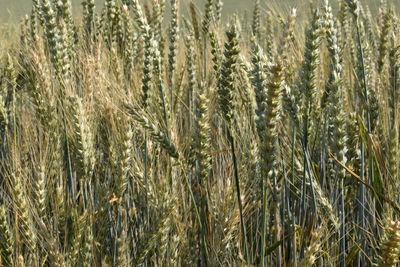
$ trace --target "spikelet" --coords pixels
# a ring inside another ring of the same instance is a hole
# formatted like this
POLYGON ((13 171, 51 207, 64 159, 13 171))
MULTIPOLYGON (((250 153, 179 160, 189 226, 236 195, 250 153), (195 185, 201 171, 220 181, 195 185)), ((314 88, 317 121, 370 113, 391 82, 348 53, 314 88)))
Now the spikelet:
POLYGON ((62 20, 59 24, 60 31, 60 36, 59 43, 57 43, 56 50, 57 48, 56 68, 58 71, 58 73, 65 83, 68 84, 70 80, 71 76, 71 65, 72 49, 72 45, 69 44, 73 41, 71 41, 69 36, 67 24, 63 21, 62 20))
MULTIPOLYGON (((289 71, 289 68, 285 68, 284 78, 286 83, 282 92, 283 103, 283 107, 290 117, 293 122, 298 126, 299 122, 299 107, 300 91, 295 88, 291 88, 288 84, 291 79, 291 71, 289 71)), ((278 49, 278 54, 281 59, 284 66, 288 66, 288 58, 290 43, 292 42, 293 38, 294 25, 296 20, 297 14, 297 9, 292 9, 288 17, 283 36, 280 42, 278 49)))
POLYGON ((252 34, 257 38, 259 37, 260 33, 260 29, 261 21, 260 23, 261 18, 260 17, 261 10, 260 4, 260 0, 255 0, 255 4, 253 13, 252 30, 252 34))
POLYGON ((59 12, 58 16, 59 20, 64 20, 62 21, 66 24, 65 25, 59 24, 61 26, 65 27, 66 36, 64 42, 65 42, 63 45, 67 51, 67 53, 71 59, 73 57, 74 47, 76 41, 75 38, 75 27, 73 19, 72 10, 72 8, 70 0, 59 0, 57 3, 58 12, 59 12))
POLYGON ((115 45, 116 45, 119 32, 118 24, 119 22, 119 7, 117 7, 116 2, 115 0, 108 0, 105 2, 104 9, 104 15, 102 27, 104 38, 109 48, 111 48, 115 45))
POLYGON ((47 191, 47 179, 45 171, 41 163, 38 167, 35 187, 36 191, 36 206, 38 214, 40 218, 44 218, 46 215, 46 211, 47 191))
MULTIPOLYGON (((251 71, 252 67, 250 62, 249 62, 242 56, 239 57, 239 62, 238 75, 240 87, 239 94, 242 96, 241 99, 244 110, 250 112, 249 115, 249 123, 253 126, 255 126, 254 122, 255 122, 253 111, 255 107, 253 91, 251 87, 252 82, 251 81, 251 71)), ((240 124, 243 123, 243 127, 247 127, 245 126, 244 125, 244 121, 236 121, 240 124)), ((239 126, 242 127, 242 125, 239 126)))
POLYGON ((41 0, 32 0, 33 5, 32 12, 36 14, 34 16, 38 18, 40 21, 41 25, 44 25, 44 18, 42 14, 42 5, 41 0))
POLYGON ((215 5, 215 20, 217 25, 219 25, 221 22, 222 15, 223 1, 221 0, 216 0, 215 5))
POLYGON ((44 56, 42 52, 41 47, 38 46, 38 53, 32 53, 32 64, 34 69, 36 73, 35 80, 31 82, 33 83, 32 88, 32 94, 36 107, 37 113, 44 127, 47 128, 49 125, 51 116, 49 116, 50 111, 47 105, 45 95, 46 91, 51 88, 51 83, 48 71, 47 65, 43 64, 44 56))
POLYGON ((389 106, 389 116, 392 123, 391 128, 398 117, 397 113, 398 113, 397 109, 399 100, 398 100, 400 95, 398 91, 399 86, 400 62, 400 46, 396 45, 394 35, 391 39, 391 46, 389 54, 390 69, 390 86, 388 106, 389 106))
POLYGON ((217 36, 215 32, 211 31, 209 34, 209 37, 211 46, 211 50, 213 66, 214 73, 216 77, 215 77, 217 82, 219 82, 221 73, 221 69, 222 65, 221 66, 222 60, 222 53, 219 42, 218 41, 217 36))
MULTIPOLYGON (((162 42, 163 44, 162 31, 162 24, 164 17, 165 0, 153 0, 153 8, 154 12, 152 20, 151 20, 154 37, 159 43, 160 41, 160 47, 163 47, 162 42)), ((159 51, 163 51, 162 49, 159 51)))
POLYGON ((133 144, 132 145, 133 132, 130 124, 128 120, 123 140, 119 160, 118 159, 119 164, 117 165, 118 171, 117 173, 118 177, 116 183, 116 195, 121 201, 124 195, 128 188, 128 180, 131 167, 132 154, 133 144))
MULTIPOLYGON (((173 94, 174 94, 173 90, 174 74, 175 74, 178 46, 179 24, 179 1, 177 0, 171 0, 171 22, 169 32, 169 46, 168 63, 169 77, 169 81, 171 88, 172 86, 171 93, 171 97, 173 100, 173 94)), ((171 100, 171 105, 173 105, 172 101, 171 100)))
POLYGON ((32 64, 36 74, 34 78, 32 89, 32 95, 36 106, 36 110, 44 129, 48 132, 51 144, 54 149, 52 152, 52 159, 50 165, 48 176, 51 177, 56 177, 60 175, 60 171, 62 168, 62 150, 61 148, 57 114, 54 100, 50 99, 50 92, 52 87, 50 70, 49 69, 48 63, 46 63, 42 45, 38 43, 37 50, 36 52, 32 52, 32 64))
POLYGON ((13 243, 14 243, 12 238, 11 225, 8 216, 8 211, 5 205, 6 204, 1 204, 0 207, 0 240, 2 240, 2 242, 0 242, 0 264, 5 266, 6 267, 12 266, 13 260, 13 243))
POLYGON ((305 253, 304 257, 300 262, 298 266, 301 267, 306 267, 311 266, 315 263, 316 259, 316 254, 320 253, 321 247, 321 240, 320 240, 323 233, 323 229, 321 226, 320 228, 313 232, 310 244, 306 250, 305 253))
POLYGON ((262 171, 263 178, 264 177, 272 178, 276 171, 277 157, 277 142, 279 122, 282 111, 282 94, 284 83, 284 78, 283 76, 284 68, 278 59, 273 65, 270 70, 270 74, 269 75, 271 78, 266 85, 267 89, 267 97, 265 115, 266 130, 265 139, 260 150, 261 150, 261 156, 265 163, 265 167, 262 171))
POLYGON ((351 21, 349 17, 349 14, 347 5, 344 0, 339 0, 339 11, 337 16, 341 27, 343 31, 343 38, 341 46, 342 46, 343 51, 348 51, 349 49, 351 56, 352 54, 352 58, 354 58, 355 52, 354 47, 352 44, 352 39, 353 41, 350 25, 351 21))
POLYGON ((95 23, 95 0, 86 0, 82 2, 83 8, 83 20, 85 32, 86 37, 88 41, 88 43, 90 43, 89 41, 94 37, 95 23))
MULTIPOLYGON (((328 49, 331 61, 328 80, 326 86, 326 93, 328 100, 326 113, 328 122, 328 133, 332 133, 328 138, 329 146, 340 163, 345 164, 348 162, 346 156, 347 152, 347 140, 345 124, 345 114, 343 102, 343 85, 342 81, 343 73, 342 66, 341 51, 338 42, 338 31, 333 19, 332 10, 327 0, 324 7, 325 24, 324 27, 328 45, 328 49)), ((339 249, 339 259, 340 265, 344 265, 345 261, 344 255, 346 246, 345 233, 345 228, 346 224, 345 220, 344 185, 344 180, 346 177, 346 171, 340 166, 335 166, 334 170, 335 178, 339 179, 339 213, 341 226, 338 239, 340 244, 339 249)))
POLYGON ((294 39, 294 26, 296 21, 297 15, 297 9, 293 8, 288 16, 287 23, 286 21, 284 32, 278 48, 278 54, 281 58, 283 63, 286 64, 288 59, 289 50, 291 41, 294 39))
POLYGON ((48 0, 42 0, 42 10, 43 16, 45 20, 45 31, 44 29, 45 36, 50 53, 53 65, 56 70, 57 77, 67 83, 70 77, 70 63, 71 51, 69 44, 72 42, 68 35, 68 29, 65 21, 62 18, 58 24, 57 21, 57 15, 55 11, 52 3, 48 0))
POLYGON ((26 266, 24 258, 21 254, 18 254, 15 261, 16 261, 16 264, 14 264, 18 267, 24 267, 26 266))
POLYGON ((155 224, 154 230, 149 233, 146 234, 146 238, 142 241, 138 250, 138 255, 136 259, 135 260, 135 265, 138 265, 143 264, 146 259, 146 258, 150 252, 158 246, 158 248, 160 247, 161 239, 166 233, 167 235, 169 231, 170 217, 169 219, 170 212, 164 210, 162 216, 157 218, 157 220, 155 224))
POLYGON ((132 117, 132 118, 140 124, 143 128, 147 130, 155 142, 159 143, 167 152, 170 156, 174 158, 178 158, 179 156, 175 147, 166 134, 158 129, 150 120, 140 114, 132 105, 128 103, 124 103, 124 105, 127 111, 132 117))
POLYGON ((323 18, 323 29, 327 43, 327 48, 329 53, 330 59, 330 63, 328 81, 325 88, 321 101, 321 106, 324 110, 325 108, 329 109, 328 104, 334 105, 330 101, 332 97, 336 97, 334 100, 338 101, 338 90, 340 94, 341 92, 337 89, 341 89, 343 72, 342 67, 342 59, 341 61, 342 52, 340 47, 339 40, 340 29, 335 28, 340 26, 336 24, 333 19, 332 9, 328 2, 325 2, 323 18))
POLYGON ((254 42, 252 46, 252 66, 253 64, 252 73, 252 84, 254 92, 256 103, 256 107, 255 111, 256 117, 256 125, 259 138, 263 139, 266 133, 265 116, 267 95, 267 90, 266 85, 267 79, 265 71, 266 65, 266 58, 261 47, 256 43, 254 42))
MULTIPOLYGON (((398 126, 397 120, 398 114, 398 99, 399 95, 398 91, 399 81, 399 58, 400 46, 395 46, 393 38, 392 37, 391 43, 391 47, 389 55, 390 69, 390 86, 388 106, 389 108, 389 119, 391 122, 389 126, 390 127, 388 145, 388 161, 390 174, 394 182, 393 192, 397 192, 400 185, 398 181, 399 175, 399 164, 400 150, 398 126)), ((397 196, 393 196, 394 200, 397 196)))
POLYGON ((317 201, 318 208, 324 218, 325 218, 329 221, 329 225, 334 227, 332 228, 336 229, 339 229, 340 225, 339 220, 335 213, 334 209, 327 196, 322 189, 320 184, 317 182, 315 178, 312 178, 308 177, 311 181, 311 185, 314 190, 316 199, 317 201))
POLYGON ((381 241, 380 246, 380 250, 378 258, 378 262, 376 266, 383 267, 389 267, 394 266, 399 262, 400 250, 400 222, 396 221, 388 221, 384 229, 384 235, 381 241))
POLYGON ((300 96, 298 88, 293 87, 289 87, 286 83, 285 85, 282 94, 283 109, 285 110, 285 114, 287 113, 292 121, 296 127, 299 127, 300 122, 299 109, 300 109, 299 102, 300 96))
POLYGON ((367 37, 366 41, 368 41, 372 51, 375 51, 377 46, 376 37, 372 24, 372 16, 368 5, 362 10, 361 15, 362 13, 362 21, 364 25, 366 36, 367 37))
POLYGON ((73 238, 69 248, 68 259, 70 266, 78 266, 81 262, 84 255, 85 250, 84 245, 84 240, 85 236, 90 233, 86 233, 87 228, 91 226, 89 222, 87 213, 82 214, 84 215, 79 216, 75 207, 71 211, 71 217, 74 223, 73 224, 74 229, 73 230, 73 238))
POLYGON ((349 9, 349 10, 354 17, 354 18, 356 21, 358 20, 360 16, 361 10, 360 2, 357 0, 345 0, 346 3, 349 9))
POLYGON ((45 23, 45 32, 44 30, 46 40, 48 45, 51 56, 52 63, 56 65, 59 55, 58 56, 59 52, 58 50, 60 41, 59 33, 59 29, 57 26, 56 13, 52 4, 49 0, 42 0, 42 10, 43 16, 45 23))
POLYGON ((23 185, 23 176, 13 173, 15 174, 11 174, 12 184, 12 189, 16 214, 18 214, 18 223, 19 232, 23 238, 23 242, 21 244, 17 244, 22 248, 26 248, 27 254, 31 260, 36 252, 37 244, 37 237, 32 218, 31 210, 28 204, 28 196, 23 185))
MULTIPOLYGON (((66 205, 65 196, 64 194, 66 190, 66 185, 65 187, 64 181, 57 177, 59 179, 55 182, 54 191, 55 189, 54 196, 54 214, 56 214, 55 222, 57 229, 62 236, 63 232, 64 234, 68 208, 67 210, 66 205)), ((62 168, 55 169, 57 168, 53 168, 54 169, 49 171, 60 171, 58 170, 62 168)), ((58 164, 60 163, 58 162, 51 164, 51 167, 58 164)), ((56 153, 60 154, 58 150, 56 153)), ((60 147, 56 145, 57 149, 58 148, 60 147)), ((59 173, 56 174, 60 175, 59 173)))
MULTIPOLYGON (((342 82, 343 76, 341 52, 338 42, 338 32, 334 22, 331 8, 326 1, 325 8, 325 28, 328 45, 328 50, 330 55, 331 61, 329 76, 326 86, 326 91, 328 102, 327 112, 329 123, 329 131, 333 133, 330 140, 331 147, 337 158, 341 163, 346 164, 347 160, 346 155, 347 151, 346 144, 346 132, 344 128, 345 124, 343 98, 343 86, 342 82)), ((345 177, 345 171, 341 167, 339 178, 344 179, 345 177)))
POLYGON ((118 49, 116 46, 118 42, 114 42, 111 48, 110 55, 111 58, 110 67, 113 73, 114 73, 115 79, 118 84, 122 83, 124 78, 123 73, 124 75, 123 70, 121 64, 122 64, 119 56, 118 49))
POLYGON ((274 40, 274 30, 273 19, 273 15, 271 11, 268 11, 266 15, 266 33, 265 31, 266 38, 265 43, 266 41, 266 50, 265 48, 266 54, 267 56, 270 61, 272 60, 275 53, 274 40))
MULTIPOLYGON (((266 218, 269 206, 267 202, 267 185, 272 183, 274 187, 274 200, 271 206, 271 215, 274 225, 274 233, 272 234, 275 241, 280 238, 279 229, 279 217, 278 213, 279 207, 278 198, 278 191, 276 182, 279 170, 278 169, 278 143, 279 125, 282 109, 282 94, 284 83, 284 68, 280 60, 278 58, 271 67, 269 75, 270 79, 266 85, 267 91, 267 97, 265 115, 265 127, 266 129, 264 138, 261 141, 260 149, 261 167, 261 179, 262 205, 262 242, 261 249, 263 250, 265 246, 265 240, 267 231, 266 218)), ((262 256, 264 259, 264 252, 262 252, 262 256)))
POLYGON ((207 97, 208 93, 205 89, 198 97, 196 115, 196 120, 198 125, 197 129, 198 133, 198 152, 196 156, 199 164, 199 172, 198 170, 199 179, 203 184, 205 186, 207 182, 211 168, 211 158, 210 154, 211 150, 210 143, 211 145, 211 127, 210 129, 208 110, 209 101, 207 97))
POLYGON ((191 18, 192 27, 194 32, 194 36, 196 40, 200 40, 200 25, 199 27, 198 17, 195 4, 194 4, 192 0, 189 5, 190 14, 191 18))
POLYGON ((128 80, 132 80, 132 76, 133 70, 135 66, 135 58, 137 54, 135 50, 135 46, 138 39, 137 34, 134 29, 133 21, 130 16, 128 6, 125 5, 121 7, 121 22, 123 26, 122 49, 123 56, 124 60, 124 70, 125 76, 128 80))
POLYGON ((233 101, 235 86, 235 74, 237 70, 237 66, 238 56, 240 52, 239 48, 238 37, 238 30, 236 25, 232 24, 227 32, 226 31, 227 40, 225 43, 224 59, 223 59, 219 81, 218 89, 220 110, 223 117, 229 125, 232 121, 233 115, 233 101))
POLYGON ((318 90, 317 85, 317 71, 319 62, 321 31, 320 15, 318 10, 315 10, 313 14, 312 20, 311 24, 306 32, 306 39, 304 56, 303 63, 300 73, 300 79, 301 83, 300 87, 303 94, 305 98, 305 106, 303 106, 303 113, 307 116, 311 116, 313 111, 317 105, 318 101, 317 94, 318 90))
POLYGON ((186 62, 188 77, 188 87, 187 89, 190 95, 194 93, 196 90, 197 80, 196 73, 197 69, 196 68, 196 56, 194 48, 194 39, 192 34, 187 34, 189 35, 185 38, 186 48, 186 58, 187 64, 186 62))
MULTIPOLYGON (((163 78, 164 74, 163 71, 163 67, 162 56, 160 51, 162 48, 154 42, 154 46, 152 50, 154 54, 153 55, 153 69, 155 81, 155 84, 157 87, 159 95, 156 99, 157 103, 156 106, 161 108, 164 122, 168 125, 168 123, 170 116, 170 111, 169 104, 163 78)), ((157 43, 160 44, 160 42, 157 43)))
POLYGON ((149 34, 150 27, 146 18, 142 10, 139 0, 133 0, 131 1, 132 9, 131 9, 133 12, 135 21, 139 28, 142 33, 142 34, 146 35, 150 35, 149 34))
POLYGON ((3 91, 0 95, 0 124, 1 132, 3 133, 7 127, 9 123, 9 119, 8 112, 7 104, 6 100, 7 98, 3 91))
MULTIPOLYGON (((398 182, 399 172, 399 160, 400 156, 399 149, 400 149, 399 145, 399 141, 398 131, 396 127, 392 128, 389 133, 388 156, 388 168, 389 166, 390 175, 394 182, 395 186, 395 187, 392 192, 398 192, 399 187, 400 183, 398 182)), ((393 195, 393 199, 397 198, 393 195)))
POLYGON ((192 146, 194 149, 194 155, 196 170, 196 178, 192 182, 192 188, 195 201, 198 208, 199 216, 199 221, 197 229, 200 236, 199 252, 201 255, 205 253, 207 249, 205 245, 209 224, 208 195, 208 187, 210 183, 211 165, 210 147, 211 139, 211 131, 209 123, 208 107, 209 103, 207 97, 208 91, 204 90, 200 93, 197 89, 193 94, 195 110, 194 111, 195 116, 193 124, 193 142, 192 146))
POLYGON ((378 25, 383 25, 384 17, 388 10, 388 5, 387 0, 380 0, 379 2, 379 6, 377 14, 377 21, 378 25))
POLYGON ((213 0, 207 0, 206 4, 205 5, 205 11, 202 23, 202 32, 204 37, 207 37, 208 31, 209 33, 209 28, 211 24, 214 20, 213 4, 213 0))
POLYGON ((145 38, 144 43, 145 47, 143 67, 142 88, 142 104, 145 109, 148 105, 149 92, 151 92, 152 87, 152 83, 154 63, 154 55, 157 44, 153 37, 150 33, 143 38, 145 38))
POLYGON ((81 179, 85 182, 91 179, 93 172, 95 164, 95 160, 94 147, 90 125, 89 119, 86 113, 86 109, 83 105, 81 97, 71 97, 70 100, 73 113, 73 120, 74 132, 76 140, 76 146, 80 168, 81 174, 81 179))
POLYGON ((376 88, 371 88, 371 90, 369 90, 368 99, 369 104, 368 108, 370 121, 370 130, 374 132, 377 130, 377 134, 381 136, 384 135, 378 132, 383 128, 379 127, 380 119, 379 121, 380 113, 380 109, 381 105, 377 90, 376 88))
POLYGON ((29 33, 29 16, 27 15, 26 14, 22 21, 21 26, 20 33, 20 42, 23 47, 27 45, 27 44, 32 42, 32 40, 30 40, 31 35, 29 33))
POLYGON ((357 114, 355 113, 350 113, 346 121, 346 127, 348 139, 347 140, 347 144, 348 150, 346 156, 348 163, 349 167, 356 173, 360 173, 360 163, 359 165, 361 155, 360 154, 360 135, 359 124, 357 118, 357 114))
POLYGON ((28 32, 33 43, 37 43, 38 42, 39 34, 39 30, 38 19, 37 15, 34 10, 36 9, 34 7, 31 12, 29 23, 30 21, 28 32))
POLYGON ((389 37, 392 26, 393 15, 391 10, 388 10, 384 16, 382 25, 378 51, 379 53, 377 67, 379 73, 382 72, 388 52, 389 48, 389 37))
MULTIPOLYGON (((65 261, 64 263, 63 255, 60 251, 59 245, 56 240, 51 234, 48 228, 41 218, 36 220, 40 233, 44 240, 41 244, 45 250, 48 254, 48 261, 50 265, 56 267, 60 267, 65 266, 65 261)), ((42 260, 39 257, 39 261, 42 260)))

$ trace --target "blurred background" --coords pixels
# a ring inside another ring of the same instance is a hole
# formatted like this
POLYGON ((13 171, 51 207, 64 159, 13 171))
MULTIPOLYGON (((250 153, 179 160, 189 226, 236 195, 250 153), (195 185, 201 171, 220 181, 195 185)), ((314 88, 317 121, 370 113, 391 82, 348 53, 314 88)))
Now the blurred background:
MULTIPOLYGON (((0 23, 4 24, 13 23, 20 21, 22 17, 30 12, 32 1, 30 0, 0 0, 0 23)), ((278 7, 284 10, 290 7, 297 7, 301 13, 301 10, 310 6, 311 0, 262 0, 262 7, 266 9, 275 9, 278 7)), ((244 12, 246 11, 251 12, 253 8, 255 0, 224 0, 224 13, 231 13, 235 11, 244 12)), ((81 4, 82 0, 71 0, 75 15, 80 15, 81 4)), ((360 2, 364 3, 368 2, 373 12, 379 4, 380 0, 363 0, 360 2)), ((206 0, 193 0, 198 6, 199 10, 203 10, 206 0)), ((182 5, 182 12, 185 12, 190 0, 181 0, 182 5)), ((400 5, 400 0, 388 0, 388 3, 393 4, 400 5)), ((98 5, 103 4, 105 0, 96 0, 98 5)), ((337 0, 330 0, 332 5, 336 4, 337 0)), ((145 3, 146 1, 150 2, 152 0, 144 0, 141 2, 145 3)), ((100 11, 100 6, 97 6, 97 10, 100 11)), ((166 1, 168 9, 169 0, 166 1)), ((322 2, 322 0, 318 0, 313 2, 322 2)))
MULTIPOLYGON (((30 9, 32 4, 32 0, 0 0, 0 18, 1 22, 13 22, 21 20, 22 16, 30 12, 30 9)), ((224 0, 224 4, 225 12, 231 12, 235 10, 239 10, 242 11, 246 9, 248 10, 252 10, 254 4, 254 0, 224 0)), ((292 5, 300 7, 305 5, 309 5, 309 1, 305 0, 282 0, 278 1, 274 0, 262 0, 263 7, 267 7, 267 3, 269 5, 276 6, 275 2, 283 2, 280 4, 287 5, 292 5)), ((75 11, 81 10, 81 4, 82 0, 72 0, 73 7, 76 15, 80 13, 75 11)), ((202 9, 204 4, 207 0, 194 0, 198 7, 202 9)), ((185 9, 190 0, 181 0, 181 3, 184 4, 183 8, 185 9)), ((95 0, 99 4, 103 4, 105 0, 95 0)), ((151 0, 143 0, 142 2, 144 3, 151 0)), ((167 0, 167 4, 170 2, 167 0)))

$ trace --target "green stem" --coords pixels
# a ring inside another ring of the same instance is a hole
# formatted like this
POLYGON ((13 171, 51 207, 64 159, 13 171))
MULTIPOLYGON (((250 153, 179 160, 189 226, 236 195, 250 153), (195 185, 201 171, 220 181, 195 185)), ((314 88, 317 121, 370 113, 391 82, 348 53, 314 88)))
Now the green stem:
POLYGON ((236 186, 236 190, 238 201, 238 202, 240 217, 241 230, 244 244, 246 261, 247 260, 249 259, 249 254, 247 240, 247 236, 244 221, 243 212, 243 208, 241 200, 241 196, 239 180, 239 176, 237 162, 235 151, 234 139, 229 130, 227 131, 229 142, 230 142, 232 158, 233 162, 234 170, 234 177, 236 186))

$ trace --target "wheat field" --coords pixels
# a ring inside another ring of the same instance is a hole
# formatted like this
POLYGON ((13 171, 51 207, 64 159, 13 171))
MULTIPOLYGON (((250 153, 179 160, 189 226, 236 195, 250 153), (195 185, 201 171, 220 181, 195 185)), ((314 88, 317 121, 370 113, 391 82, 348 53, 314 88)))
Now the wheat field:
POLYGON ((33 0, 20 22, 2 24, 0 33, 0 266, 72 266, 282 266, 295 267, 318 266, 398 266, 400 262, 400 144, 399 129, 400 45, 398 7, 385 1, 364 2, 359 0, 312 1, 302 5, 286 1, 286 7, 257 0, 245 2, 246 9, 229 7, 229 0, 207 0, 200 2, 169 0, 107 0, 103 2, 84 0, 80 6, 69 0, 33 0))

